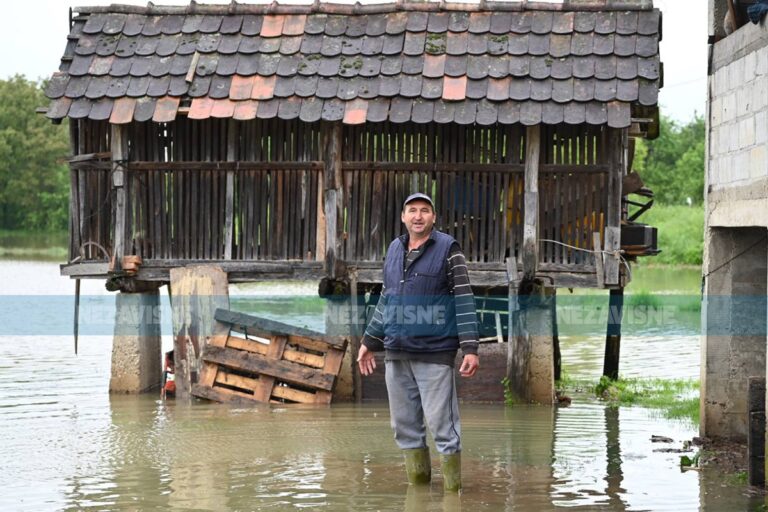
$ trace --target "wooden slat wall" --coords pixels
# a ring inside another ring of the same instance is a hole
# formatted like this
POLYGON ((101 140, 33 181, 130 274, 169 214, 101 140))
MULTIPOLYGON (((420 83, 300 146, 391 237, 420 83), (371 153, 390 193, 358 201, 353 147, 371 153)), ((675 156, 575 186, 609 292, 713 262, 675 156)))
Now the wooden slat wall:
MULTIPOLYGON (((413 190, 429 193, 437 204, 439 228, 459 240, 470 262, 502 262, 511 255, 519 257, 522 238, 525 130, 521 125, 468 126, 372 123, 344 127, 342 160, 345 199, 343 259, 350 261, 382 261, 389 242, 401 233, 400 202, 413 190)), ((129 127, 129 160, 159 163, 155 169, 128 169, 126 188, 129 211, 126 228, 126 251, 150 259, 223 259, 225 254, 226 171, 215 166, 227 160, 228 121, 224 119, 189 120, 182 117, 168 124, 134 123, 129 127), (194 162, 190 169, 162 167, 164 162, 194 162)), ((322 204, 322 170, 289 164, 322 160, 320 125, 274 119, 237 122, 235 153, 238 162, 282 162, 277 168, 239 169, 234 172, 232 260, 314 260, 324 240, 318 240, 318 204, 322 204)), ((600 127, 559 125, 542 127, 542 168, 539 180, 540 206, 540 238, 554 240, 591 250, 593 231, 603 236, 607 203, 607 131, 600 127)), ((83 242, 95 241, 111 252, 112 206, 108 169, 80 167, 71 170, 72 189, 70 255, 76 257, 83 242)), ((109 126, 107 122, 79 121, 73 133, 73 148, 77 154, 109 152, 109 126)), ((540 246, 540 262, 593 267, 593 255, 543 241, 540 246)), ((88 248, 85 259, 103 259, 99 250, 88 248)))
MULTIPOLYGON (((112 249, 112 201, 109 165, 100 165, 95 160, 92 165, 72 165, 70 171, 70 221, 69 226, 70 236, 69 257, 70 261, 80 255, 81 246, 89 242, 95 242, 111 253, 112 249)), ((102 153, 108 153, 110 149, 110 130, 109 123, 101 121, 97 122, 85 120, 71 120, 71 144, 72 156, 102 153)), ((88 244, 83 250, 86 260, 104 260, 104 254, 96 247, 88 244)))
MULTIPOLYGON (((566 167, 555 172, 543 171, 540 176, 539 188, 540 206, 540 239, 559 241, 572 246, 589 250, 593 249, 593 233, 598 232, 603 238, 607 203, 608 169, 600 166, 608 163, 606 152, 606 130, 600 127, 559 125, 543 127, 542 151, 544 164, 558 164, 566 167)), ((585 265, 592 268, 595 263, 593 254, 549 242, 541 242, 539 260, 548 263, 585 265)))

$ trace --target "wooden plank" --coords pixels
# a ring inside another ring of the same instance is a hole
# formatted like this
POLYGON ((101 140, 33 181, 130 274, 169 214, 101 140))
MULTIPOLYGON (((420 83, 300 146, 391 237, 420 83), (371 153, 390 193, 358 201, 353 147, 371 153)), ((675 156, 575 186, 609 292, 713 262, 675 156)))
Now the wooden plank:
MULTIPOLYGON (((224 249, 224 259, 228 260, 232 259, 232 253, 234 229, 234 171, 228 171, 226 177, 226 185, 225 198, 223 239, 224 249)), ((227 128, 227 161, 232 162, 237 160, 238 123, 234 119, 229 119, 227 128)))
POLYGON ((245 393, 221 387, 208 387, 198 384, 194 384, 190 393, 194 396, 218 402, 240 405, 252 406, 257 403, 250 394, 245 393))
MULTIPOLYGON (((117 272, 122 271, 122 260, 126 252, 125 242, 126 232, 126 223, 128 212, 128 206, 126 202, 125 175, 124 170, 126 166, 125 161, 128 157, 128 137, 126 125, 111 125, 111 134, 110 141, 112 156, 112 184, 115 200, 115 217, 113 257, 114 261, 113 269, 117 272)), ((80 219, 82 223, 84 219, 81 211, 80 219)), ((82 206, 83 196, 80 196, 82 206)))
POLYGON ((229 372, 224 368, 219 368, 214 383, 238 388, 249 391, 253 391, 259 387, 261 379, 257 377, 258 378, 247 377, 229 372))
MULTIPOLYGON (((337 376, 340 371, 344 356, 344 351, 333 349, 326 354, 323 369, 324 372, 337 376)), ((329 404, 332 398, 332 394, 331 390, 320 390, 316 392, 315 403, 329 404)))
POLYGON ((598 288, 603 288, 605 283, 604 282, 604 276, 603 259, 604 261, 602 250, 600 232, 593 232, 593 250, 595 251, 594 258, 596 270, 597 282, 598 288))
POLYGON ((216 345, 219 346, 225 346, 227 347, 259 354, 266 355, 268 351, 269 344, 250 339, 242 338, 230 336, 226 338, 226 345, 216 345))
POLYGON ((340 269, 337 260, 342 252, 343 206, 342 185, 343 177, 341 171, 341 156, 343 141, 343 125, 339 123, 325 124, 323 142, 324 174, 324 209, 326 222, 325 266, 328 277, 333 278, 339 277, 338 273, 340 269))
POLYGON ((314 368, 309 368, 292 362, 277 360, 261 355, 221 347, 207 346, 203 354, 203 360, 209 362, 252 373, 256 373, 262 376, 268 376, 291 383, 331 391, 335 380, 335 375, 322 372, 314 368))
MULTIPOLYGON (((260 374, 258 386, 254 390, 254 398, 261 402, 268 402, 272 396, 272 392, 275 382, 275 376, 262 372, 257 372, 260 374)), ((282 357, 287 341, 286 336, 273 336, 267 349, 267 353, 263 356, 267 359, 275 361, 279 361, 282 357)))
POLYGON ((607 204, 604 248, 606 252, 611 253, 605 260, 605 285, 619 285, 619 271, 620 261, 619 257, 620 243, 621 201, 621 189, 624 173, 624 160, 623 155, 626 142, 626 130, 609 129, 607 149, 610 153, 611 169, 608 176, 607 204))
POLYGON ((539 208, 538 189, 540 146, 540 125, 535 125, 527 127, 526 134, 525 188, 524 203, 524 223, 522 260, 523 272, 526 279, 533 279, 537 270, 539 255, 538 239, 539 221, 539 208))
POLYGON ((299 390, 286 386, 274 386, 272 394, 273 397, 299 403, 316 403, 316 394, 305 391, 299 390))

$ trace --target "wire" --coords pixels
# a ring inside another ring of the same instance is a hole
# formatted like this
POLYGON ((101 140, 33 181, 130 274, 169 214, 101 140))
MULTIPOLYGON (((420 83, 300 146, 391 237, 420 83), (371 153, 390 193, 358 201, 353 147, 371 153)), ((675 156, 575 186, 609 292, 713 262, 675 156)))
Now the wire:
POLYGON ((702 283, 705 278, 718 271, 733 261, 746 253, 756 246, 764 241, 768 238, 768 235, 764 235, 752 244, 745 249, 724 262, 718 266, 714 269, 708 272, 702 276, 702 283))
POLYGON ((626 258, 622 255, 620 250, 615 251, 595 250, 586 249, 578 247, 555 240, 549 239, 540 239, 539 242, 545 242, 552 243, 566 247, 571 249, 588 253, 593 254, 606 254, 614 257, 618 256, 624 265, 627 270, 629 281, 631 281, 632 277, 632 273, 631 268, 626 258))

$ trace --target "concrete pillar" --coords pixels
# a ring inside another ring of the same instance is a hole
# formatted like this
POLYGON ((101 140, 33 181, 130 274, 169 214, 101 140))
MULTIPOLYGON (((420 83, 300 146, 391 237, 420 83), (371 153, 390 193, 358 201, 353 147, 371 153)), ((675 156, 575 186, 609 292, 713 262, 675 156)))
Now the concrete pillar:
POLYGON ((341 369, 337 377, 332 399, 334 403, 354 401, 361 391, 359 380, 359 374, 356 370, 356 359, 359 346, 360 335, 358 297, 356 293, 357 283, 353 278, 350 283, 343 281, 336 282, 343 285, 336 289, 334 293, 324 294, 325 302, 324 313, 325 319, 326 335, 346 338, 348 342, 341 369))
POLYGON ((554 325, 553 310, 548 302, 554 299, 554 288, 547 288, 544 300, 526 309, 525 313, 527 329, 530 340, 530 355, 528 373, 529 401, 547 405, 553 403, 555 394, 554 371, 554 325))
POLYGON ((116 295, 116 308, 115 331, 113 342, 110 393, 140 393, 158 389, 161 384, 162 371, 161 356, 160 298, 158 290, 139 293, 131 293, 121 292, 116 295))
POLYGON ((706 233, 704 270, 705 276, 705 290, 702 312, 701 417, 700 431, 702 436, 746 442, 748 431, 748 386, 750 377, 764 376, 766 372, 766 293, 768 289, 768 246, 765 235, 765 228, 709 228, 706 233))

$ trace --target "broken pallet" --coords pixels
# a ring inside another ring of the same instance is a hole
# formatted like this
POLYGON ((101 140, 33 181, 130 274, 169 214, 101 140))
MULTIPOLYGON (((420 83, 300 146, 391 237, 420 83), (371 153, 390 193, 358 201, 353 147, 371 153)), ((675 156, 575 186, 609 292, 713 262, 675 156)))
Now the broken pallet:
POLYGON ((203 365, 198 383, 193 386, 192 395, 220 402, 251 403, 257 402, 274 403, 304 403, 327 404, 331 402, 333 389, 342 364, 347 342, 343 339, 330 338, 321 333, 241 313, 218 309, 215 313, 215 321, 225 328, 217 330, 223 334, 211 336, 202 352, 203 365))

